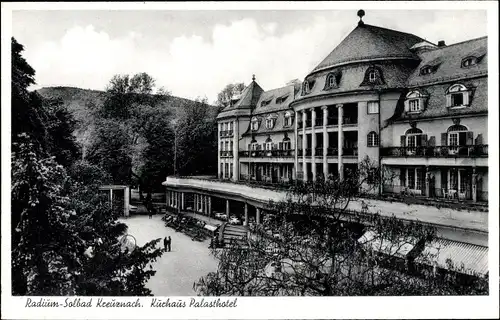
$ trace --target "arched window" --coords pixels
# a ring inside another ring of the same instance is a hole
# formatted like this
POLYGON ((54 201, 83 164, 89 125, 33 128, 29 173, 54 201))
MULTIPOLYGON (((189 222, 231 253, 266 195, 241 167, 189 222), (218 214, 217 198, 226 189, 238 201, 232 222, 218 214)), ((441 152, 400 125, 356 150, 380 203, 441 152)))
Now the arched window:
POLYGON ((376 66, 372 66, 367 69, 362 83, 361 82, 361 86, 381 85, 385 83, 383 77, 381 68, 376 66))
POLYGON ((412 148, 417 147, 425 146, 427 143, 427 135, 423 134, 422 130, 415 127, 412 128, 407 130, 404 136, 401 136, 401 145, 404 146, 412 148))
POLYGON ((276 120, 276 118, 274 116, 270 115, 266 118, 266 128, 268 129, 272 129, 274 127, 276 120))
POLYGON ((255 117, 253 117, 251 121, 251 130, 253 131, 257 131, 259 127, 259 122, 257 118, 255 117))
POLYGON ((375 147, 379 145, 379 138, 377 133, 373 131, 369 133, 368 132, 367 139, 368 143, 368 147, 375 147))
POLYGON ((284 125, 285 127, 289 127, 293 125, 293 117, 292 112, 288 111, 284 113, 284 125))
POLYGON ((461 146, 472 145, 473 143, 472 138, 473 140, 473 133, 469 131, 467 127, 463 125, 457 124, 450 126, 447 131, 447 145, 450 146, 461 146))
POLYGON ((421 91, 417 90, 414 90, 409 92, 406 96, 405 103, 405 112, 410 113, 418 113, 422 112, 425 108, 425 104, 427 96, 428 95, 424 95, 421 91))
POLYGON ((307 80, 307 78, 304 82, 303 87, 303 95, 309 94, 313 88, 315 83, 315 80, 310 80, 312 79, 307 80))
POLYGON ((458 108, 465 107, 469 106, 471 91, 465 86, 461 84, 455 84, 450 86, 446 92, 446 97, 447 101, 446 106, 452 108, 458 108))

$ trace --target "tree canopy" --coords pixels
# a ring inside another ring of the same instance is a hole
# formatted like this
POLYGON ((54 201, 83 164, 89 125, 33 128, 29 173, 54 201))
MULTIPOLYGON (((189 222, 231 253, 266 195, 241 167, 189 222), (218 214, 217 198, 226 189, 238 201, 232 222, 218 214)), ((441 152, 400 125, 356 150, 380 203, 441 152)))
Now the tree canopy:
POLYGON ((72 134, 74 122, 72 117, 60 102, 44 99, 35 92, 29 92, 28 87, 34 83, 35 72, 21 55, 24 47, 12 38, 12 128, 12 165, 11 208, 12 294, 19 295, 150 295, 145 283, 155 272, 150 266, 164 251, 155 247, 160 239, 153 240, 129 253, 124 252, 119 239, 128 231, 126 225, 116 220, 124 209, 111 205, 105 195, 99 192, 100 185, 111 182, 112 177, 100 167, 78 160, 80 150, 72 134))

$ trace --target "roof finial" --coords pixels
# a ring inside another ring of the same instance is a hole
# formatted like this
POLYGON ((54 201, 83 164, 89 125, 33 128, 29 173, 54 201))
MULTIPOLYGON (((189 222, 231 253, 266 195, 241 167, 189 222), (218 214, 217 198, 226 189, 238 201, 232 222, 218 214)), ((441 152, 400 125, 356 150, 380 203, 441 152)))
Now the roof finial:
POLYGON ((252 77, 252 81, 255 81, 255 74, 253 74, 252 77))
POLYGON ((365 11, 361 9, 362 10, 358 10, 357 15, 360 19, 360 21, 358 23, 359 27, 360 26, 364 25, 364 21, 363 23, 362 19, 365 14, 365 11))

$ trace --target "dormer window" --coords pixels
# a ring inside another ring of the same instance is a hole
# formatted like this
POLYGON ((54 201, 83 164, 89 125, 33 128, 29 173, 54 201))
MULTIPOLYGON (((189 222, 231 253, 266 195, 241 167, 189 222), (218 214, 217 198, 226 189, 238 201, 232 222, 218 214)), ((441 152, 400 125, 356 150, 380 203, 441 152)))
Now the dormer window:
POLYGON ((365 73, 365 75, 363 81, 360 85, 363 86, 381 85, 385 83, 382 74, 382 69, 376 66, 371 66, 373 67, 369 67, 365 73))
POLYGON ((305 80, 303 86, 303 95, 309 94, 314 86, 315 82, 315 80, 305 80))
POLYGON ((279 104, 280 104, 286 101, 288 97, 288 95, 287 95, 280 97, 276 98, 276 103, 279 104))
POLYGON ((424 109, 427 96, 423 94, 420 91, 416 90, 407 94, 405 102, 405 112, 410 113, 419 113, 423 111, 424 109))
POLYGON ((289 111, 287 111, 284 116, 284 125, 285 127, 289 127, 293 125, 293 120, 292 113, 289 111))
POLYGON ((468 88, 461 84, 455 84, 450 87, 447 91, 446 96, 446 106, 449 108, 460 108, 469 106, 471 92, 468 88))
POLYGON ((463 59, 461 64, 462 68, 466 68, 477 64, 478 63, 478 59, 475 57, 468 57, 464 59, 463 59))
POLYGON ((263 107, 269 105, 272 100, 273 99, 269 99, 269 100, 262 101, 261 103, 261 107, 263 107))
POLYGON ((423 75, 427 75, 433 73, 435 71, 435 67, 427 65, 423 67, 420 70, 420 74, 423 75))
POLYGON ((340 72, 336 72, 334 73, 330 73, 326 76, 326 80, 324 90, 326 90, 338 87, 341 79, 341 74, 340 72))
POLYGON ((257 131, 259 127, 259 122, 257 118, 255 117, 253 117, 251 121, 251 130, 253 131, 257 131))
POLYGON ((270 116, 269 115, 266 119, 266 128, 268 129, 272 129, 274 127, 276 120, 274 117, 270 116))

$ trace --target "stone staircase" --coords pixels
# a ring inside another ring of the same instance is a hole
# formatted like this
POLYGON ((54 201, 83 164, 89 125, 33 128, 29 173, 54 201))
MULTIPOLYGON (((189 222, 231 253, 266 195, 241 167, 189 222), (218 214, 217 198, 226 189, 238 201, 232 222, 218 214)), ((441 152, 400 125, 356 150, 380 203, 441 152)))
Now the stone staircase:
POLYGON ((225 223, 222 230, 220 237, 221 242, 225 246, 233 244, 240 246, 248 246, 247 237, 247 228, 243 226, 233 225, 225 223))

